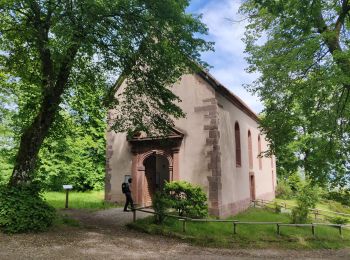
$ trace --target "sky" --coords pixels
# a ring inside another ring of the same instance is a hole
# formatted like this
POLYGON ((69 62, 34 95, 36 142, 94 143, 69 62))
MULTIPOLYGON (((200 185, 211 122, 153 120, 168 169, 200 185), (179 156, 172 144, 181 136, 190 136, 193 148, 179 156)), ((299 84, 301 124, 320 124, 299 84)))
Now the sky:
POLYGON ((245 57, 244 50, 245 46, 242 40, 244 36, 245 26, 245 22, 235 22, 244 18, 237 13, 241 2, 240 0, 192 0, 187 12, 203 15, 202 21, 206 24, 209 29, 209 34, 203 38, 215 42, 215 52, 202 53, 202 59, 212 66, 210 72, 215 78, 239 97, 254 111, 258 114, 264 108, 258 98, 245 90, 242 84, 248 84, 257 78, 257 74, 250 74, 245 71, 248 65, 244 58, 245 57))

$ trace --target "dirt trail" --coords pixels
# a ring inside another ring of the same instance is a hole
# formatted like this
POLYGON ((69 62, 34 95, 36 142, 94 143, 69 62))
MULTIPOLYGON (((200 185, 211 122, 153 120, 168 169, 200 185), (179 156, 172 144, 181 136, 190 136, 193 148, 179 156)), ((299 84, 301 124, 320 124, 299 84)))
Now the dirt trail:
POLYGON ((125 227, 125 224, 132 221, 132 213, 126 213, 120 208, 94 212, 90 212, 81 210, 71 210, 65 211, 66 214, 80 221, 81 227, 69 227, 57 228, 46 233, 11 235, 0 234, 0 259, 120 259, 257 259, 255 258, 265 259, 350 259, 350 250, 318 250, 308 251, 278 250, 270 249, 266 250, 238 249, 217 249, 197 247, 188 244, 177 240, 160 236, 154 236, 130 230, 125 227))

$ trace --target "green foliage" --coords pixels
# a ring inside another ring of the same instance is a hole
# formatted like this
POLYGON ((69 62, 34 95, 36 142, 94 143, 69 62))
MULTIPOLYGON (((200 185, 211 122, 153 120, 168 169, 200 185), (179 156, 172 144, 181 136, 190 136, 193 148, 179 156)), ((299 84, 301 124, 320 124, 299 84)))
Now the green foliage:
POLYGON ((56 215, 55 209, 47 204, 46 202, 38 192, 38 188, 33 186, 29 187, 24 186, 20 187, 16 187, 0 186, 0 229, 5 232, 10 233, 30 232, 37 231, 44 231, 52 225, 56 215))
POLYGON ((11 155, 8 153, 4 151, 3 152, 2 154, 0 151, 0 185, 4 185, 7 184, 12 171, 13 165, 11 162, 11 155))
MULTIPOLYGON (((104 185, 105 163, 105 132, 106 124, 103 120, 104 114, 100 113, 88 122, 83 124, 78 122, 68 115, 62 113, 60 125, 62 130, 60 134, 53 133, 48 138, 44 144, 39 154, 39 161, 38 165, 37 178, 46 190, 61 191, 63 184, 73 184, 75 191, 101 190, 104 185), (61 127, 66 125, 66 128, 61 127)), ((58 131, 54 127, 53 131, 58 131)))
POLYGON ((0 129, 0 185, 7 183, 12 171, 13 165, 14 150, 13 152, 14 144, 14 133, 12 130, 11 124, 12 120, 11 120, 14 113, 14 109, 11 105, 14 99, 13 94, 8 90, 9 86, 7 82, 8 78, 0 69, 0 129))
POLYGON ((328 218, 328 221, 331 223, 335 224, 344 225, 348 223, 349 221, 348 219, 341 217, 331 217, 333 218, 328 218))
POLYGON ((162 224, 164 221, 167 213, 172 204, 172 202, 167 195, 162 192, 157 191, 154 195, 152 200, 152 204, 154 211, 158 214, 155 216, 155 220, 157 224, 162 224))
POLYGON ((282 179, 280 179, 277 184, 276 191, 276 196, 277 198, 286 199, 290 199, 294 194, 289 184, 286 180, 282 179))
POLYGON ((164 189, 164 193, 168 196, 171 203, 171 207, 177 210, 179 216, 186 216, 194 218, 202 218, 208 215, 207 197, 201 188, 201 187, 193 185, 185 181, 176 181, 172 182, 166 183, 164 189))
MULTIPOLYGON (((56 120, 40 150, 37 165, 36 179, 40 180, 43 186, 47 190, 62 190, 62 184, 70 183, 74 185, 75 189, 83 191, 94 189, 103 189, 105 168, 105 133, 107 125, 105 117, 107 112, 105 108, 100 104, 103 103, 104 87, 99 84, 90 85, 84 81, 81 81, 79 86, 75 86, 76 95, 71 96, 67 96, 65 100, 67 109, 59 112, 56 116, 56 120), (78 95, 79 99, 75 96, 78 95)), ((27 97, 19 90, 14 91, 14 95, 7 99, 5 104, 7 109, 0 110, 0 128, 6 129, 0 133, 0 183, 7 183, 13 170, 15 153, 18 148, 20 134, 27 125, 21 118, 29 118, 31 112, 27 108, 27 97)))
POLYGON ((326 186, 329 182, 335 187, 349 185, 350 163, 350 139, 348 134, 350 130, 350 79, 349 75, 350 61, 350 1, 302 1, 296 0, 272 1, 248 0, 243 2, 241 11, 248 21, 245 40, 249 66, 248 72, 260 74, 259 78, 247 88, 260 97, 265 107, 261 120, 261 126, 271 144, 271 152, 277 155, 277 172, 286 176, 302 169, 306 176, 312 179, 321 186, 326 186))
POLYGON ((350 190, 347 189, 345 190, 331 191, 324 194, 325 199, 332 200, 336 201, 344 205, 350 206, 350 190))
POLYGON ((332 201, 327 201, 325 202, 328 207, 331 211, 343 213, 348 214, 350 214, 350 207, 346 205, 341 204, 340 202, 332 201))
POLYGON ((301 178, 299 173, 296 172, 286 176, 281 176, 278 180, 278 182, 276 190, 276 197, 278 198, 285 199, 289 199, 296 196, 297 193, 299 189, 303 184, 303 180, 301 178))
POLYGON ((296 200, 297 198, 297 205, 296 207, 292 209, 291 217, 292 221, 292 223, 306 223, 308 220, 309 213, 311 209, 315 208, 317 203, 319 199, 319 192, 317 187, 309 182, 305 182, 307 183, 302 184, 299 189, 297 195, 296 200))
POLYGON ((279 203, 275 202, 274 205, 274 209, 275 213, 281 213, 282 211, 282 207, 279 203))
POLYGON ((294 193, 297 192, 299 188, 303 185, 303 182, 301 178, 299 173, 294 173, 290 175, 289 174, 287 181, 288 184, 290 188, 294 193))
MULTIPOLYGON (((45 161, 46 154, 52 150, 57 154, 59 149, 52 144, 55 135, 66 129, 59 118, 62 111, 75 119, 86 129, 85 122, 92 123, 98 109, 115 108, 117 112, 110 120, 110 130, 132 132, 139 131, 167 131, 173 124, 173 119, 185 116, 178 105, 179 99, 168 87, 175 83, 184 73, 198 69, 197 63, 206 66, 200 59, 200 52, 212 49, 212 44, 205 41, 199 36, 207 33, 207 29, 198 16, 187 14, 188 0, 167 0, 161 1, 135 0, 65 1, 56 3, 50 0, 36 1, 20 1, 0 1, 0 75, 5 83, 4 88, 0 81, 0 101, 5 100, 15 109, 12 131, 15 138, 13 146, 19 156, 15 156, 13 174, 11 180, 11 184, 30 182, 36 177, 37 156, 42 145, 47 147, 40 154, 41 162, 45 164, 41 169, 42 174, 53 171, 58 183, 60 177, 66 175, 67 169, 63 169, 63 163, 45 161), (115 84, 117 76, 128 81, 128 85, 120 95, 115 95, 121 84, 115 84), (52 140, 44 140, 51 135, 52 140)), ((73 168, 74 179, 83 182, 82 189, 90 189, 92 184, 87 175, 91 172, 94 150, 86 166, 87 172, 77 172, 77 168, 83 167, 83 159, 87 158, 88 148, 80 152, 80 161, 73 168)), ((79 140, 75 136, 71 142, 79 140)), ((101 130, 93 125, 93 129, 101 130)))

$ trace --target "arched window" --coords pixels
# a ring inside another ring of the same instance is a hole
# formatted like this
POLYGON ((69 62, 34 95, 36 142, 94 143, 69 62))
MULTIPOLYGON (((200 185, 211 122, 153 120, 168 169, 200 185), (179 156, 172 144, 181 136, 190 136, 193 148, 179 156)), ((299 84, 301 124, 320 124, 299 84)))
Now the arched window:
POLYGON ((252 143, 252 139, 250 129, 248 132, 248 149, 249 165, 249 169, 253 169, 253 158, 252 143))
POLYGON ((261 149, 261 139, 259 134, 258 139, 258 154, 259 158, 258 156, 259 162, 259 169, 262 170, 262 164, 261 149))
POLYGON ((241 167, 241 150, 240 135, 240 131, 238 122, 236 122, 235 125, 235 144, 236 160, 236 167, 241 167))

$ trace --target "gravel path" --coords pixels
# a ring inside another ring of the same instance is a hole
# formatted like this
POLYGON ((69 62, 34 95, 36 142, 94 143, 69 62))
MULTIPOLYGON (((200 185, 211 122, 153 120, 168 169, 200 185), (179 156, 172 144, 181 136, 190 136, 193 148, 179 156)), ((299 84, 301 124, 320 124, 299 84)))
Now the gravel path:
POLYGON ((10 235, 0 234, 0 259, 113 259, 224 259, 316 259, 350 259, 350 249, 338 250, 318 250, 308 251, 280 250, 270 249, 266 250, 238 249, 219 249, 205 248, 192 246, 179 240, 158 236, 150 235, 130 230, 125 227, 125 224, 132 221, 132 213, 126 213, 120 208, 94 212, 90 212, 79 210, 71 210, 63 211, 67 214, 81 222, 81 227, 70 227, 66 226, 54 229, 45 233, 10 235))

